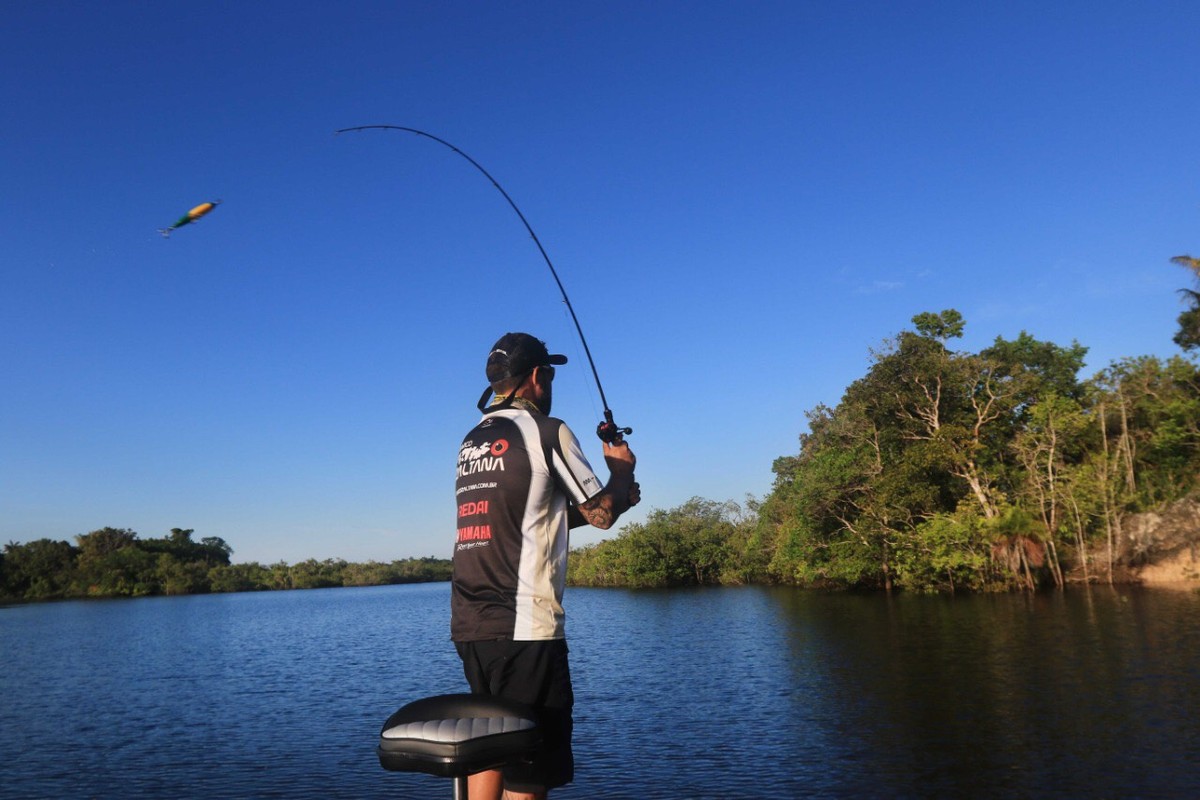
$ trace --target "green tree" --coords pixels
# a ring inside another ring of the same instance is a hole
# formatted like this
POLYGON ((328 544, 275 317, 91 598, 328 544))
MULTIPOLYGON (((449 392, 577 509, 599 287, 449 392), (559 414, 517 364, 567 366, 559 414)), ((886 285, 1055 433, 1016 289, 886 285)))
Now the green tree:
POLYGON ((1082 462, 1080 445, 1057 440, 1065 423, 1056 412, 1047 429, 1045 397, 1062 397, 1074 406, 1076 422, 1087 421, 1079 404, 1085 393, 1077 377, 1086 350, 1077 343, 1065 348, 1022 334, 1012 343, 1001 338, 980 354, 949 351, 945 342, 962 334, 965 322, 955 310, 914 315, 914 331, 904 331, 875 353, 868 374, 852 383, 835 409, 821 406, 808 414, 809 431, 801 436, 800 454, 775 461, 776 482, 759 515, 759 529, 774 532, 771 571, 782 580, 818 585, 901 587, 931 590, 990 587, 1006 579, 1026 585, 1041 578, 1044 563, 1061 580, 1055 543, 1067 511, 1061 472, 1082 462), (1047 530, 1031 538, 1013 504, 1024 502, 1035 504, 1047 530), (1013 554, 1020 570, 1005 570, 1013 554), (1013 444, 1032 425, 1019 448, 1013 444), (1029 469, 1040 470, 1031 483, 1029 469))
POLYGON ((568 581, 573 585, 600 587, 628 586, 625 555, 628 549, 628 543, 619 539, 607 539, 595 544, 585 546, 571 551, 568 562, 568 581))
POLYGON ((283 561, 272 563, 267 569, 267 588, 273 590, 283 590, 297 588, 303 588, 295 586, 292 576, 292 571, 288 564, 283 561))
POLYGON ((975 591, 989 588, 990 545, 982 519, 974 509, 969 507, 953 514, 941 513, 919 523, 902 537, 895 556, 897 585, 903 589, 924 593, 938 592, 975 591))
POLYGON ((944 345, 950 338, 959 338, 964 334, 965 322, 960 312, 954 309, 948 309, 937 313, 931 312, 923 312, 916 315, 911 319, 919 335, 939 341, 944 345))
POLYGON ((719 579, 722 585, 737 585, 769 582, 769 565, 772 555, 769 536, 764 536, 764 528, 758 524, 761 501, 748 494, 743 505, 728 503, 728 520, 731 526, 726 546, 728 557, 719 579))
POLYGON ((1046 565, 1046 549, 1044 537, 1032 515, 1017 506, 1007 506, 998 516, 981 521, 991 542, 990 560, 1012 581, 1031 591, 1039 586, 1042 568, 1046 565))
POLYGON ((157 558, 157 583, 163 593, 169 595, 181 595, 207 593, 210 589, 208 565, 203 560, 182 561, 168 553, 160 553, 157 558))
POLYGON ((0 561, 0 597, 27 600, 39 600, 60 599, 68 596, 73 577, 76 554, 75 549, 67 542, 43 538, 23 544, 11 542, 4 546, 2 563, 0 561))
POLYGON ((937 337, 903 332, 890 349, 878 354, 869 374, 849 388, 845 399, 860 403, 879 431, 888 473, 920 471, 930 477, 907 476, 901 487, 927 484, 927 489, 939 488, 935 507, 917 508, 905 503, 917 516, 954 509, 959 491, 944 475, 966 483, 985 516, 995 516, 998 498, 995 493, 995 448, 989 446, 993 428, 1007 421, 1019 395, 1015 380, 988 358, 950 352, 937 337), (909 477, 919 477, 915 485, 909 477))
POLYGON ((692 585, 711 585, 719 583, 722 575, 731 565, 733 535, 736 529, 735 521, 741 510, 734 502, 722 503, 698 497, 694 497, 682 505, 672 510, 651 512, 647 520, 647 526, 660 526, 666 534, 675 538, 678 544, 677 554, 678 564, 672 570, 677 584, 692 585))
POLYGON ((808 414, 810 431, 802 436, 799 457, 778 459, 774 465, 776 479, 772 497, 762 505, 761 519, 779 527, 771 569, 781 580, 809 585, 891 585, 892 552, 899 529, 905 524, 908 513, 905 501, 931 502, 927 487, 917 487, 902 480, 885 481, 885 465, 894 446, 899 446, 891 430, 882 430, 873 417, 878 410, 865 403, 866 387, 857 386, 865 401, 855 401, 850 391, 836 410, 821 405, 808 414))
POLYGON ((1071 530, 1071 510, 1066 479, 1072 466, 1080 463, 1093 425, 1080 403, 1073 399, 1050 392, 1029 409, 1027 425, 1015 436, 1012 447, 1021 465, 1024 479, 1020 494, 1023 507, 1028 508, 1040 519, 1044 530, 1044 539, 1049 551, 1049 563, 1056 582, 1062 586, 1064 578, 1057 547, 1059 536, 1069 539, 1071 530))
POLYGON ((200 540, 200 549, 203 561, 210 566, 230 565, 233 548, 220 537, 205 537, 200 540))
POLYGON ((386 564, 374 561, 369 561, 365 563, 348 563, 343 571, 343 581, 345 586, 365 586, 386 585, 397 582, 397 571, 392 564, 386 564))
POLYGON ((1031 377, 1024 386, 1030 395, 1035 397, 1050 392, 1077 400, 1081 399, 1084 389, 1077 376, 1083 366, 1088 349, 1075 341, 1068 347, 1062 347, 1050 342, 1039 341, 1022 330, 1016 339, 1010 341, 998 336, 992 346, 982 351, 979 355, 996 363, 1002 374, 1013 376, 1023 373, 1031 377))
POLYGON ((1184 495, 1197 486, 1200 454, 1200 367, 1178 356, 1165 362, 1153 357, 1119 359, 1095 377, 1097 418, 1102 430, 1104 452, 1108 454, 1111 489, 1114 505, 1121 510, 1142 511, 1184 495))
POLYGON ((314 559, 308 559, 292 566, 290 570, 292 587, 299 589, 325 588, 343 586, 343 572, 348 563, 343 560, 328 559, 321 561, 314 559))
POLYGON ((1178 319, 1179 329, 1173 338, 1174 342, 1187 352, 1200 348, 1200 290, 1200 260, 1187 255, 1172 257, 1171 262, 1187 269, 1193 273, 1197 281, 1197 289, 1184 288, 1180 289, 1180 293, 1188 307, 1181 313, 1178 319))
POLYGON ((130 529, 122 529, 106 527, 75 537, 81 558, 101 558, 126 548, 134 546, 138 541, 138 534, 130 529))
POLYGON ((211 568, 208 573, 208 580, 212 592, 234 592, 257 591, 269 588, 270 580, 269 570, 256 562, 240 564, 219 565, 211 568))
POLYGON ((79 552, 73 591, 80 596, 115 597, 122 596, 141 596, 158 593, 161 586, 157 573, 157 558, 155 554, 139 547, 138 534, 132 530, 106 527, 76 537, 79 552))
POLYGON ((714 585, 724 582, 741 583, 745 574, 740 558, 754 528, 754 518, 735 502, 718 502, 695 497, 675 509, 651 511, 645 523, 634 523, 623 527, 617 538, 572 551, 568 563, 568 580, 575 585, 606 586, 660 587, 690 585, 714 585))

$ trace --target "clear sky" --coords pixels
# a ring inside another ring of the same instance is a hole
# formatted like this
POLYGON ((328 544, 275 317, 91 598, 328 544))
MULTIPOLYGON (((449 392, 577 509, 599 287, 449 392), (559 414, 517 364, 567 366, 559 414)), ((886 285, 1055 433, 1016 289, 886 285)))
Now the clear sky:
MULTIPOLYGON (((598 396, 550 272, 505 199, 467 162, 429 139, 393 131, 332 135, 340 127, 386 123, 423 129, 460 147, 498 179, 531 222, 570 293, 619 424, 630 425, 645 501, 625 522, 697 497, 738 501, 770 491, 773 459, 796 452, 807 409, 837 402, 880 345, 922 311, 958 308, 968 323, 960 348, 973 351, 1025 331, 1040 339, 1089 347, 1087 377, 1121 356, 1170 355, 1186 273, 1168 258, 1200 251, 1200 4, 1192 2, 165 2, 5 2, 0 61, 0 540, 65 539, 105 526, 131 528, 147 539, 181 526, 228 541, 237 561, 384 560, 451 553, 456 447, 473 422, 489 345, 507 330, 530 330, 573 361, 558 372, 554 412, 572 424, 601 473, 598 396), (164 239, 156 233, 198 202, 224 200, 207 218, 164 239)), ((613 535, 581 528, 574 545, 613 535)))

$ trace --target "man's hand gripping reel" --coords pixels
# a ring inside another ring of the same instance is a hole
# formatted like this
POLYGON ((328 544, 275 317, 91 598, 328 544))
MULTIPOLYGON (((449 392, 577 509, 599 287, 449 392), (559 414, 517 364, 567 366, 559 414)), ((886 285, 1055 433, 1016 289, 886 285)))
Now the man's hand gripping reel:
POLYGON ((604 413, 605 421, 598 424, 597 429, 597 434, 601 441, 607 444, 619 443, 623 440, 624 436, 632 434, 632 428, 626 427, 618 427, 613 420, 613 414, 611 410, 605 409, 604 413))

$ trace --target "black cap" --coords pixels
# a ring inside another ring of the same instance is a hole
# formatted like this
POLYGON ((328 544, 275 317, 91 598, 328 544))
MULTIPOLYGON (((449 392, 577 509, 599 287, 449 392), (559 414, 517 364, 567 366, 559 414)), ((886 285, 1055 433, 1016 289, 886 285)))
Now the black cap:
POLYGON ((526 333, 510 333, 501 337, 492 347, 487 360, 486 373, 489 383, 523 375, 540 366, 566 364, 568 359, 565 355, 549 353, 544 342, 526 333))

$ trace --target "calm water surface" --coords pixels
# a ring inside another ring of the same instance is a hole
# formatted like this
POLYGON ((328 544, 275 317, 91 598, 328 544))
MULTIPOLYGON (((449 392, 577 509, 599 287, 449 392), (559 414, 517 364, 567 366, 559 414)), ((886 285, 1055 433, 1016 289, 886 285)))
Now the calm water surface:
MULTIPOLYGON (((945 598, 826 595, 786 589, 729 588, 666 592, 568 589, 567 603, 576 693, 577 781, 555 798, 1043 797, 1200 797, 1200 595, 1162 590, 1077 590, 1063 595, 945 598)), ((466 690, 448 634, 448 584, 50 604, 0 609, 0 798, 449 798, 448 780, 381 770, 373 752, 382 722, 399 706, 424 696, 466 690)))

